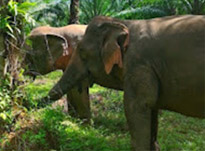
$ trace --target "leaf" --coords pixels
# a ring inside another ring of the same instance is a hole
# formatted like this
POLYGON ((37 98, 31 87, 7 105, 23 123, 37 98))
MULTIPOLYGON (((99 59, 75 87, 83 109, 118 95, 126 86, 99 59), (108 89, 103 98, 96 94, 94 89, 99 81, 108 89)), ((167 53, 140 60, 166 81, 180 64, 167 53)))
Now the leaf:
POLYGON ((0 113, 0 118, 4 120, 8 119, 7 118, 7 115, 4 113, 0 113))
POLYGON ((18 40, 16 38, 12 33, 8 32, 6 33, 15 40, 18 40))
POLYGON ((17 5, 15 3, 14 8, 14 15, 17 16, 18 14, 17 5))
POLYGON ((38 3, 32 2, 22 2, 24 3, 20 3, 18 6, 18 10, 27 11, 31 9, 31 7, 37 6, 35 5, 38 3))
POLYGON ((10 0, 8 4, 9 7, 12 8, 13 0, 10 0))
POLYGON ((6 27, 8 28, 11 33, 13 33, 13 29, 12 28, 9 24, 10 23, 6 23, 6 27))
POLYGON ((21 34, 21 30, 17 27, 16 26, 14 27, 15 29, 18 33, 19 34, 21 34))

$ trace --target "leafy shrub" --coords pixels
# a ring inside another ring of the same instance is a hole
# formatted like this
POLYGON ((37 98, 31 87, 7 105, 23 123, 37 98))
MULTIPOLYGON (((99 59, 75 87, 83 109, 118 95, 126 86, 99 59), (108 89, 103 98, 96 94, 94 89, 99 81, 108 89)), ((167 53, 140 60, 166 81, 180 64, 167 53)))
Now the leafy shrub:
POLYGON ((22 87, 20 86, 16 86, 11 88, 10 81, 10 76, 8 73, 4 78, 0 78, 0 124, 1 122, 0 129, 1 129, 0 132, 5 130, 10 131, 11 131, 11 127, 14 122, 15 124, 16 117, 17 119, 19 115, 20 116, 25 112, 27 111, 25 107, 23 105, 26 100, 26 96, 24 91, 22 87))
POLYGON ((10 115, 11 111, 11 109, 10 111, 12 104, 11 106, 12 101, 11 96, 11 91, 9 91, 9 83, 8 79, 2 80, 4 79, 0 79, 0 107, 0 120, 1 126, 0 124, 0 129, 3 129, 7 127, 6 125, 11 124, 12 120, 11 113, 10 115))

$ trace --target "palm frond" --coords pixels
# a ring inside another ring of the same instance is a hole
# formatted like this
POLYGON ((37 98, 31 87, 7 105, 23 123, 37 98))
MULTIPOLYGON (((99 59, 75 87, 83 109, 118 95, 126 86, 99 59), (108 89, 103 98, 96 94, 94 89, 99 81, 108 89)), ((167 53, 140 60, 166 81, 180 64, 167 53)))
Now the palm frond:
POLYGON ((166 12, 160 9, 147 6, 145 7, 140 7, 136 8, 128 9, 112 15, 112 17, 121 18, 128 19, 133 18, 134 15, 136 19, 139 18, 137 19, 146 18, 150 18, 157 17, 166 16, 167 14, 166 12))

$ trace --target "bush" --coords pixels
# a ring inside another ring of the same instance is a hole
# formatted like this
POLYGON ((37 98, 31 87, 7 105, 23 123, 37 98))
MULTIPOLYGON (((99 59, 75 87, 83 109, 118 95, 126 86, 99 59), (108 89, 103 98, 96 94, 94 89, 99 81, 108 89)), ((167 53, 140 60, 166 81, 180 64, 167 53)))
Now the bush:
POLYGON ((0 129, 0 134, 4 131, 11 131, 12 126, 15 122, 18 117, 23 115, 27 110, 23 105, 23 104, 26 100, 26 97, 22 87, 20 86, 16 86, 12 88, 11 89, 10 80, 10 76, 8 73, 5 77, 0 79, 0 124, 1 122, 0 129))

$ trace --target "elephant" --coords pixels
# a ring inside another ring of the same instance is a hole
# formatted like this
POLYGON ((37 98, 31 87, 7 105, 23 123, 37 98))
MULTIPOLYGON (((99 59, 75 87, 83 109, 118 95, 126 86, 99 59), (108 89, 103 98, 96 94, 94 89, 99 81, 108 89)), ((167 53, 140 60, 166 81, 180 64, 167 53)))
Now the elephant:
MULTIPOLYGON (((25 62, 24 64, 28 65, 28 70, 24 72, 27 75, 35 76, 39 75, 43 75, 55 70, 59 69, 65 71, 66 67, 69 62, 71 57, 77 46, 77 44, 82 38, 87 27, 87 25, 81 25, 74 24, 63 27, 57 27, 41 26, 33 29, 28 37, 28 39, 32 44, 31 50, 26 44, 25 49, 30 49, 26 54, 25 58, 25 62)), ((91 116, 90 109, 88 89, 86 82, 82 82, 80 86, 80 93, 79 90, 79 85, 68 91, 67 95, 68 105, 69 109, 74 110, 80 118, 89 121, 91 116)))
POLYGON ((153 150, 157 150, 156 144, 157 138, 158 110, 162 109, 177 112, 189 116, 201 118, 205 118, 205 104, 204 100, 205 96, 205 67, 205 61, 204 57, 205 49, 205 16, 201 15, 184 15, 180 16, 170 16, 144 20, 121 20, 109 17, 99 16, 92 19, 87 28, 85 34, 79 43, 76 50, 73 54, 64 74, 61 78, 50 91, 45 99, 49 102, 59 99, 69 90, 80 82, 89 77, 93 82, 106 87, 124 91, 124 106, 125 114, 131 136, 131 145, 133 151, 153 150))

